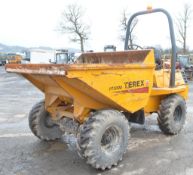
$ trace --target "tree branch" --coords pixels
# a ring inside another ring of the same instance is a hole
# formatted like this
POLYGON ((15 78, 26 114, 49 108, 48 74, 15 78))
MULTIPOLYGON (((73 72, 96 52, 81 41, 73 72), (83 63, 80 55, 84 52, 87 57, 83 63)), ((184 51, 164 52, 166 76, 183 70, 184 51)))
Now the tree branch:
POLYGON ((80 42, 80 45, 81 51, 84 51, 84 43, 87 39, 88 41, 89 30, 89 26, 83 23, 82 21, 83 15, 83 11, 81 7, 76 4, 72 4, 68 6, 67 7, 63 13, 62 16, 62 20, 60 24, 60 28, 61 32, 66 33, 68 33, 74 36, 69 39, 73 42, 80 42))

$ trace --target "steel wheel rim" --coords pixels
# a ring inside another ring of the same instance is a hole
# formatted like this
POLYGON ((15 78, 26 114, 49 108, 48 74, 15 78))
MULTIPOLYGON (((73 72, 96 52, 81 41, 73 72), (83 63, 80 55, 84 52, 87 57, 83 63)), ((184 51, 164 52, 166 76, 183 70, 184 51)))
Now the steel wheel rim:
POLYGON ((107 152, 107 153, 116 151, 119 147, 120 146, 121 132, 119 128, 115 126, 110 126, 112 127, 107 128, 102 136, 101 141, 101 149, 103 152, 107 152))
POLYGON ((175 108, 174 115, 174 121, 179 122, 181 121, 182 117, 182 109, 179 105, 175 108))

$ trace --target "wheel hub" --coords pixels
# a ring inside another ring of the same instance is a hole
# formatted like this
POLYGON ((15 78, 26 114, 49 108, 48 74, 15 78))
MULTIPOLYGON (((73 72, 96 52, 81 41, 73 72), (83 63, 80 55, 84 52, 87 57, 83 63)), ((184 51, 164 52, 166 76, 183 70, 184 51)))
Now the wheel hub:
POLYGON ((174 112, 174 119, 176 122, 180 122, 182 117, 182 110, 180 106, 177 106, 174 112))
POLYGON ((101 149, 104 151, 111 152, 118 148, 120 140, 120 129, 116 128, 118 127, 113 126, 108 128, 107 128, 105 132, 102 137, 101 142, 101 149))

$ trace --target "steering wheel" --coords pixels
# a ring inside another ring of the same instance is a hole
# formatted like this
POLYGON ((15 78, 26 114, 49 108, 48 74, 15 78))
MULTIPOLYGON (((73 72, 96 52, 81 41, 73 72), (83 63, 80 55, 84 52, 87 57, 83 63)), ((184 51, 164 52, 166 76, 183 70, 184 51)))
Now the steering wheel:
POLYGON ((144 48, 136 44, 131 44, 133 45, 128 45, 128 49, 131 50, 142 50, 144 48))

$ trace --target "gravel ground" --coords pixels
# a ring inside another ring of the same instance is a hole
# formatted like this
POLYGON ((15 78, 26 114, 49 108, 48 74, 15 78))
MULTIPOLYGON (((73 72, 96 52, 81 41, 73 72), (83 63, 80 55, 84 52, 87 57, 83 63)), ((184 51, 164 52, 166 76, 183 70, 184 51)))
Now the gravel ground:
POLYGON ((63 143, 57 142, 43 142, 32 135, 28 127, 28 122, 27 118, 29 111, 34 104, 41 99, 44 98, 43 94, 26 80, 15 74, 9 74, 4 71, 4 67, 0 67, 0 175, 67 175, 86 175, 95 174, 99 175, 106 174, 135 175, 145 174, 152 175, 161 175, 165 174, 172 175, 193 175, 193 120, 192 116, 193 112, 193 83, 190 83, 190 88, 189 99, 187 102, 188 109, 187 118, 183 131, 177 136, 166 136, 162 134, 157 125, 156 118, 156 114, 146 119, 146 123, 143 125, 132 124, 131 137, 129 141, 128 150, 124 157, 123 161, 116 167, 104 172, 95 170, 89 166, 79 157, 74 149, 63 143))

